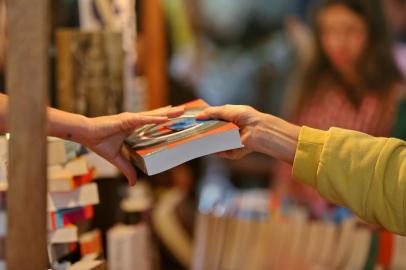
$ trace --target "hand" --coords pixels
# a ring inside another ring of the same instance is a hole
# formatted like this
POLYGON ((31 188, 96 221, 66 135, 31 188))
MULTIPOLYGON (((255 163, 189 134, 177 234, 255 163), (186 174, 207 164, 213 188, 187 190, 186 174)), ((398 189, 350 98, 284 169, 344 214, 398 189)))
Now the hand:
POLYGON ((197 116, 198 119, 220 119, 231 122, 235 123, 240 129, 241 141, 245 148, 236 149, 223 152, 217 154, 218 156, 231 159, 240 159, 245 156, 253 152, 257 151, 256 147, 255 134, 257 133, 257 129, 263 117, 263 114, 248 106, 238 105, 226 105, 221 107, 213 107, 207 108, 204 112, 197 116))
POLYGON ((239 159, 252 152, 260 152, 288 162, 293 163, 300 130, 300 127, 289 123, 277 117, 259 112, 251 107, 238 105, 227 105, 220 107, 212 107, 208 108, 196 118, 203 119, 221 119, 235 123, 240 129, 241 138, 244 148, 227 151, 218 154, 219 156, 232 159, 239 159))
POLYGON ((79 142, 87 147, 113 164, 126 176, 130 185, 135 185, 137 177, 135 169, 132 165, 123 155, 121 151, 122 144, 124 140, 133 130, 146 124, 157 124, 162 123, 168 120, 168 117, 176 117, 183 113, 184 109, 183 107, 177 107, 173 108, 164 108, 152 111, 140 113, 123 113, 116 115, 91 118, 87 118, 87 129, 85 139, 79 142))

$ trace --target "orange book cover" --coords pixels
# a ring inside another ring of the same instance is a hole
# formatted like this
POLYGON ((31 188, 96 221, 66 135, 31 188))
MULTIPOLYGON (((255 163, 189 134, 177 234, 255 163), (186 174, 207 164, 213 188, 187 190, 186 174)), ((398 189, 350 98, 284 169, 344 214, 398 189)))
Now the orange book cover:
POLYGON ((239 133, 239 129, 235 124, 228 122, 214 119, 204 120, 196 120, 196 116, 209 105, 200 99, 185 104, 185 113, 177 118, 171 119, 167 123, 156 125, 147 125, 135 131, 125 141, 129 153, 135 165, 149 175, 155 174, 179 165, 192 159, 214 153, 242 147, 239 133))

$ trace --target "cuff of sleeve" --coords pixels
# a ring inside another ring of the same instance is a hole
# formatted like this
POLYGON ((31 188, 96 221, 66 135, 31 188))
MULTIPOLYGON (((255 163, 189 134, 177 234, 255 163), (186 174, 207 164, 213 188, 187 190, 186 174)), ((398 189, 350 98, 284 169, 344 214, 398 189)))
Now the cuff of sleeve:
POLYGON ((329 133, 326 131, 318 130, 303 126, 301 129, 298 140, 298 143, 295 155, 293 166, 293 176, 305 184, 315 187, 317 179, 317 173, 319 165, 321 155, 324 145, 329 133))

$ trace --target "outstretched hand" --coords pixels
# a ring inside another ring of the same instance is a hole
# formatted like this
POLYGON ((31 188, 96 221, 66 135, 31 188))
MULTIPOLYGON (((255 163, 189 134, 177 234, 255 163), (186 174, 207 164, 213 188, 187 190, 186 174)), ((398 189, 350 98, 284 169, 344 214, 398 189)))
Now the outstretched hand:
POLYGON ((221 157, 232 159, 239 159, 254 151, 256 151, 255 146, 256 143, 254 138, 255 138, 256 129, 261 117, 261 113, 257 111, 251 107, 242 105, 227 105, 219 107, 210 107, 197 116, 198 119, 220 119, 231 122, 235 123, 240 129, 240 134, 242 143, 245 147, 238 149, 234 149, 216 154, 221 157))
POLYGON ((226 105, 219 107, 210 107, 196 117, 199 119, 222 119, 226 121, 232 122, 239 126, 242 143, 245 147, 240 149, 236 149, 224 152, 218 154, 219 156, 231 159, 239 159, 252 152, 258 152, 292 163, 295 155, 298 138, 301 127, 294 125, 274 116, 260 112, 248 106, 238 105, 226 105))
POLYGON ((86 137, 81 143, 116 166, 127 178, 130 185, 135 185, 137 177, 136 172, 130 161, 123 156, 121 149, 124 139, 133 132, 133 130, 147 124, 157 124, 166 122, 170 118, 180 116, 184 111, 184 107, 175 107, 171 108, 165 108, 139 113, 123 113, 115 115, 92 118, 88 118, 86 137))

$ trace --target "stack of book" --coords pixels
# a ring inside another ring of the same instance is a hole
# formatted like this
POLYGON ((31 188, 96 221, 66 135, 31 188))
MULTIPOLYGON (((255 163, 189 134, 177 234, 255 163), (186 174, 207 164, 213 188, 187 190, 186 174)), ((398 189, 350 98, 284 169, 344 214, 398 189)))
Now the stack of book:
MULTIPOLYGON (((86 232, 88 222, 93 216, 93 205, 98 204, 99 200, 97 184, 92 182, 96 169, 89 166, 85 157, 86 151, 78 144, 54 138, 48 138, 48 166, 47 170, 48 176, 47 212, 48 230, 48 251, 51 265, 56 269, 71 269, 80 260, 85 260, 80 269, 103 269, 103 262, 97 260, 102 254, 100 231, 86 232), (88 268, 82 267, 89 264, 88 268)), ((7 151, 8 145, 6 137, 0 137, 0 270, 4 268, 4 260, 6 225, 7 221, 6 214, 7 172, 7 151)))
POLYGON ((83 261, 94 261, 102 256, 101 239, 100 231, 96 230, 87 232, 89 223, 93 216, 93 205, 98 204, 99 200, 98 189, 97 184, 92 182, 95 174, 95 168, 89 167, 80 145, 71 142, 51 138, 48 144, 48 226, 49 232, 48 237, 50 262, 51 261, 55 268, 64 269, 61 265, 69 265, 69 263, 76 263, 72 267, 79 264, 82 265, 80 269, 102 269, 102 262, 89 263, 77 262, 78 256, 83 261), (85 268, 84 265, 89 265, 89 268, 85 268))
POLYGON ((223 207, 218 207, 209 212, 198 212, 195 231, 192 265, 191 269, 196 270, 223 269, 250 269, 254 270, 273 269, 314 269, 327 270, 342 269, 346 270, 371 269, 406 269, 406 237, 395 235, 381 229, 367 225, 355 217, 350 215, 343 218, 338 223, 331 220, 309 220, 306 214, 302 209, 289 210, 289 214, 284 215, 259 212, 254 210, 250 215, 247 211, 234 208, 230 211, 223 207))

